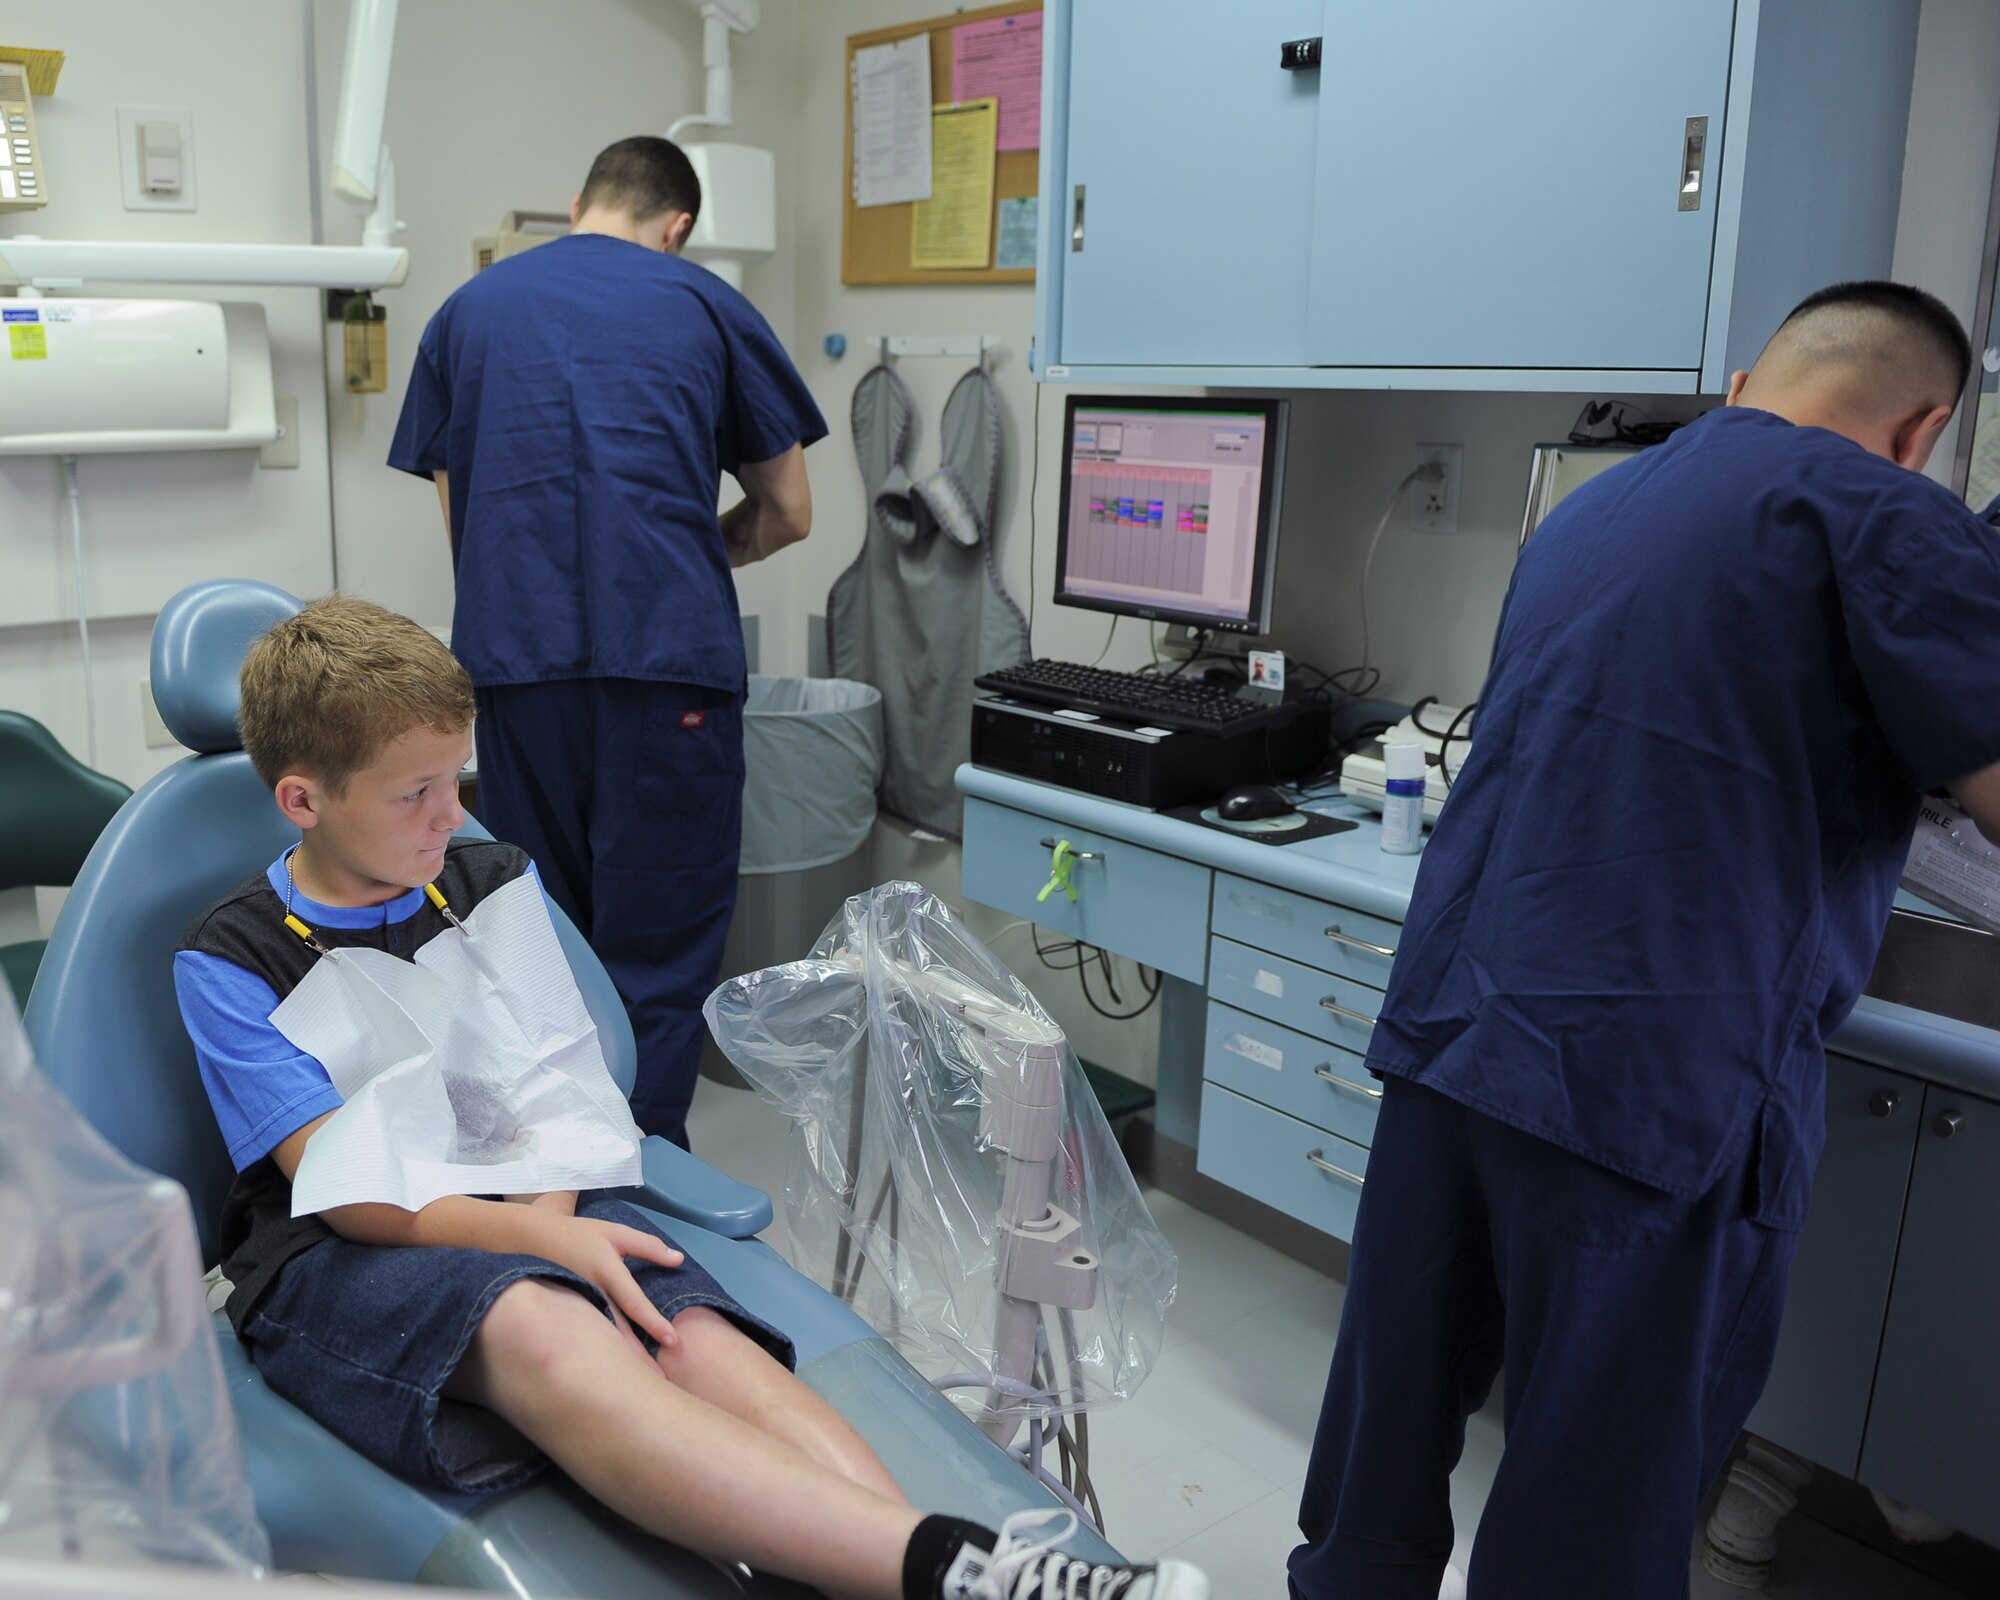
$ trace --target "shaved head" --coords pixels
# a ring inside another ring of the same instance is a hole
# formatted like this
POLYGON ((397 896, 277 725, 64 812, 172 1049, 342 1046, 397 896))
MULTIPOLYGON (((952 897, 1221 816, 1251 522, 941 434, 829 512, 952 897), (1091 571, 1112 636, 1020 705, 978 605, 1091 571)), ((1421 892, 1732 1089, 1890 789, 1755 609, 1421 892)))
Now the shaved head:
POLYGON ((1970 378, 1971 346, 1956 316, 1932 295, 1914 287, 1883 281, 1840 283, 1809 296, 1786 318, 1749 371, 1733 378, 1729 402, 1768 410, 1798 423, 1824 427, 1856 440, 1872 451, 1920 468, 1970 378))
POLYGON ((1859 282, 1835 285, 1808 298, 1789 315, 1752 366, 1745 401, 1754 404, 1758 389, 1818 390, 1846 404, 1887 414, 1918 406, 1954 406, 1967 381, 1971 360, 1970 345, 1954 314, 1934 297, 1913 287, 1885 282, 1859 282))

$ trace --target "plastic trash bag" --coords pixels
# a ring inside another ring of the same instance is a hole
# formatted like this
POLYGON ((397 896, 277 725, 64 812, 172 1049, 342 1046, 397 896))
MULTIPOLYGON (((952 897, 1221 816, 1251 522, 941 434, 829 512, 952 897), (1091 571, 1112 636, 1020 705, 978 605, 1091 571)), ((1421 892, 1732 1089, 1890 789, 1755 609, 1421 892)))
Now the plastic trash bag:
POLYGON ((751 876, 806 870, 844 859, 866 843, 876 816, 876 792, 883 772, 885 740, 882 694, 870 685, 842 679, 783 677, 751 674, 744 712, 745 787, 739 872, 751 876))
POLYGON ((271 1559, 268 1539, 255 1514, 234 1417, 227 1402, 190 1205, 179 1185, 134 1167, 98 1136, 38 1071, 10 998, 0 998, 0 1510, 0 1557, 85 1560, 102 1566, 185 1562, 257 1575, 271 1559))
POLYGON ((715 1040, 739 1071, 792 1118, 784 1196, 788 1259, 843 1298, 1003 1442, 1035 1408, 1068 1413, 1132 1395, 1155 1361, 1176 1282, 1176 1258, 1150 1216, 1067 1040, 1025 987, 921 885, 895 881, 849 899, 805 959, 726 982, 704 1008, 715 1040))

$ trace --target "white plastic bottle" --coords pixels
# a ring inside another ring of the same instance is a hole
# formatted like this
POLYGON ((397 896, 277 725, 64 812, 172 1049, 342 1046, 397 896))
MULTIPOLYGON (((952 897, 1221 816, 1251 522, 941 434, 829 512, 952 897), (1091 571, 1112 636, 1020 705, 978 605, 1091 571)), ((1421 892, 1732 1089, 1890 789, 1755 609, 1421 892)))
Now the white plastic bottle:
POLYGON ((1413 742, 1397 742, 1384 744, 1385 792, 1380 847, 1386 853, 1406 855, 1418 853, 1422 849, 1426 763, 1424 746, 1413 742))

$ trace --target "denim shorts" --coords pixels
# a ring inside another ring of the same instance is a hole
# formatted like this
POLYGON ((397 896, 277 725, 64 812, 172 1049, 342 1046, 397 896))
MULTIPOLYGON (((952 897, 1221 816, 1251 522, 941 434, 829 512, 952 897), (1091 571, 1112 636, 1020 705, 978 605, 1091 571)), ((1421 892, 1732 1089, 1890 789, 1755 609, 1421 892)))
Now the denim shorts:
MULTIPOLYGON (((508 1285, 530 1278, 568 1286, 611 1313, 602 1293, 584 1278, 540 1257, 456 1247, 380 1247, 333 1239, 320 1242, 287 1263, 241 1330, 251 1358, 268 1385, 369 1460, 410 1480, 460 1492, 491 1492, 527 1481, 547 1464, 541 1452, 496 1413, 442 1394, 490 1306, 508 1285)), ((789 1369, 796 1364, 791 1340, 738 1305, 691 1256, 675 1269, 630 1259, 634 1280, 669 1319, 693 1305, 716 1308, 789 1369)), ((591 1190, 580 1197, 577 1215, 625 1224, 674 1241, 636 1208, 591 1190)))

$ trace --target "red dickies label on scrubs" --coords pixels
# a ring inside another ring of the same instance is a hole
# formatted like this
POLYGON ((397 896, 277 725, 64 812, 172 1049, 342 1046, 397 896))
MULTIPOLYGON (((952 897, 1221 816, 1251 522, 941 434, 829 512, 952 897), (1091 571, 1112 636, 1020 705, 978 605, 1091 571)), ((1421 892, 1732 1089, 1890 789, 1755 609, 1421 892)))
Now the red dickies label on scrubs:
POLYGON ((705 712, 699 711, 688 711, 681 713, 680 726, 684 729, 697 729, 705 726, 705 712))

